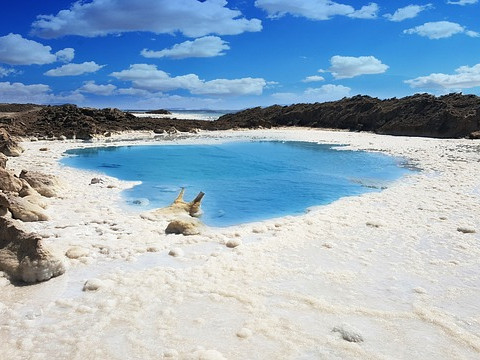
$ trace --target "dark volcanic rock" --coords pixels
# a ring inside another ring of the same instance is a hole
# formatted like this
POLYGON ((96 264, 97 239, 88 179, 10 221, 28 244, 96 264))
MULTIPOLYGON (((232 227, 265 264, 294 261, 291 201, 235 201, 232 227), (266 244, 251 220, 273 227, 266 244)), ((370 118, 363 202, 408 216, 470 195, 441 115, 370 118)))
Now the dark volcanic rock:
POLYGON ((226 114, 213 123, 219 128, 224 128, 227 124, 233 127, 250 127, 303 126, 342 129, 353 131, 372 131, 380 134, 433 137, 444 138, 475 137, 475 132, 480 130, 480 97, 473 95, 452 94, 439 97, 426 94, 420 94, 399 99, 392 99, 382 100, 366 96, 357 96, 332 102, 283 106, 276 105, 265 108, 260 107, 249 109, 233 114, 226 114))
MULTIPOLYGON (((26 105, 28 110, 21 112, 10 112, 0 123, 0 127, 8 130, 12 135, 57 138, 64 136, 68 138, 90 139, 94 135, 99 135, 128 130, 149 130, 158 133, 168 132, 172 127, 183 133, 195 130, 223 130, 241 128, 266 128, 286 126, 295 126, 340 129, 355 131, 369 131, 381 134, 449 138, 469 137, 478 139, 480 128, 480 97, 473 95, 452 94, 438 97, 427 94, 418 94, 409 97, 382 100, 366 96, 356 96, 332 102, 307 104, 296 104, 288 106, 276 105, 264 108, 258 107, 245 110, 232 114, 227 114, 214 121, 147 118, 138 118, 131 114, 115 109, 103 109, 81 108, 74 105, 50 106, 40 106, 26 105)), ((19 109, 19 105, 15 104, 10 110, 19 109)))

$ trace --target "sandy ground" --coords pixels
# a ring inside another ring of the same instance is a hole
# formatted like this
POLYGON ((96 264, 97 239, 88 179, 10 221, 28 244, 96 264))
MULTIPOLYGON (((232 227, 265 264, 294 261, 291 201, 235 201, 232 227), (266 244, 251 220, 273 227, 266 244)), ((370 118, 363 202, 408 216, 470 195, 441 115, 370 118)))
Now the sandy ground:
POLYGON ((19 172, 23 168, 56 174, 64 181, 62 199, 49 199, 50 222, 28 223, 28 228, 41 234, 50 248, 62 256, 69 251, 67 274, 43 283, 30 286, 14 286, 0 276, 0 359, 414 359, 480 359, 480 142, 467 140, 443 140, 302 129, 204 133, 168 140, 145 134, 126 134, 109 140, 109 144, 170 143, 213 143, 233 139, 272 139, 299 140, 338 144, 349 144, 349 148, 384 152, 407 158, 423 171, 413 173, 381 192, 341 199, 329 205, 316 208, 301 216, 276 219, 226 228, 207 228, 200 236, 164 235, 166 222, 141 219, 139 211, 125 206, 121 200, 121 190, 132 185, 104 175, 62 167, 58 161, 66 149, 87 146, 105 146, 106 142, 26 142, 24 155, 9 160, 9 166, 19 172), (92 177, 101 177, 105 183, 90 185, 92 177), (242 244, 233 249, 226 246, 229 241, 238 241, 242 244), (179 256, 167 255, 173 248, 179 256))

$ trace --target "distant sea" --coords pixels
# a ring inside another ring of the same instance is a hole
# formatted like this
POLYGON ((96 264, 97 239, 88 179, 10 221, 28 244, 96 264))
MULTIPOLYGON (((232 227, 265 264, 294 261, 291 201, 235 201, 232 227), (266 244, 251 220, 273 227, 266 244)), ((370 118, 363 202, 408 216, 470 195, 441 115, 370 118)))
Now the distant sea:
POLYGON ((127 110, 129 109, 123 111, 129 112, 138 117, 166 118, 172 118, 194 120, 199 120, 212 121, 216 120, 221 116, 229 113, 233 113, 239 110, 168 110, 172 114, 147 114, 146 112, 151 110, 127 110))

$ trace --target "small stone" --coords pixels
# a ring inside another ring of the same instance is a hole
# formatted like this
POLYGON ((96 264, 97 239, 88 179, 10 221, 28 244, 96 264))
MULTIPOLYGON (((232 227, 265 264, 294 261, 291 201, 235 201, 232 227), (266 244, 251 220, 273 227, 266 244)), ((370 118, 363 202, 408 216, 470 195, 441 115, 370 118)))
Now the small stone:
POLYGON ((468 233, 476 233, 476 230, 473 228, 465 226, 461 226, 457 228, 457 232, 458 230, 459 232, 467 234, 468 233))
POLYGON ((102 281, 99 279, 94 278, 86 281, 83 287, 83 291, 95 291, 99 289, 104 285, 102 281))
POLYGON ((238 246, 242 245, 242 241, 240 239, 236 238, 232 239, 230 239, 226 242, 226 246, 229 248, 234 248, 238 246))
POLYGON ((353 342, 357 343, 365 341, 364 340, 362 336, 358 331, 358 330, 346 324, 342 324, 342 325, 334 327, 332 330, 333 332, 337 332, 341 335, 343 340, 350 342, 353 342))
POLYGON ((166 349, 163 353, 164 358, 174 358, 178 357, 178 352, 174 349, 166 349))
POLYGON ((180 257, 184 256, 184 253, 182 249, 180 248, 174 248, 169 251, 168 255, 175 257, 180 257))
POLYGON ((250 329, 246 328, 242 328, 236 333, 237 337, 242 338, 244 339, 249 337, 252 336, 252 331, 250 329))
POLYGON ((92 178, 90 184, 91 185, 101 183, 105 182, 102 180, 104 179, 96 178, 92 178))
POLYGON ((46 147, 43 147, 38 150, 44 152, 50 150, 46 147))
POLYGON ((77 259, 83 257, 88 256, 89 252, 88 249, 87 249, 80 247, 73 247, 69 249, 68 249, 66 253, 65 254, 68 258, 73 259, 77 259))

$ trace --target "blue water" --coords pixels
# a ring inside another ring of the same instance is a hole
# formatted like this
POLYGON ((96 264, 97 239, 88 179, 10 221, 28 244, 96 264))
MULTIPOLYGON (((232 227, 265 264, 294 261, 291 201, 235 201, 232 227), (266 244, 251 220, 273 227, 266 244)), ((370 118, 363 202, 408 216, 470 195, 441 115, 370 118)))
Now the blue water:
POLYGON ((308 207, 330 203, 342 197, 379 190, 410 171, 400 165, 400 160, 383 154, 356 151, 334 150, 330 145, 299 142, 262 141, 258 142, 233 142, 216 145, 178 145, 109 147, 69 150, 62 163, 68 166, 99 171, 123 180, 141 180, 142 184, 124 192, 125 200, 132 204, 142 202, 138 199, 149 199, 149 204, 144 209, 167 206, 174 200, 181 187, 186 187, 185 200, 192 200, 200 190, 206 193, 202 206, 204 213, 201 220, 212 226, 226 226, 305 212, 308 207))

